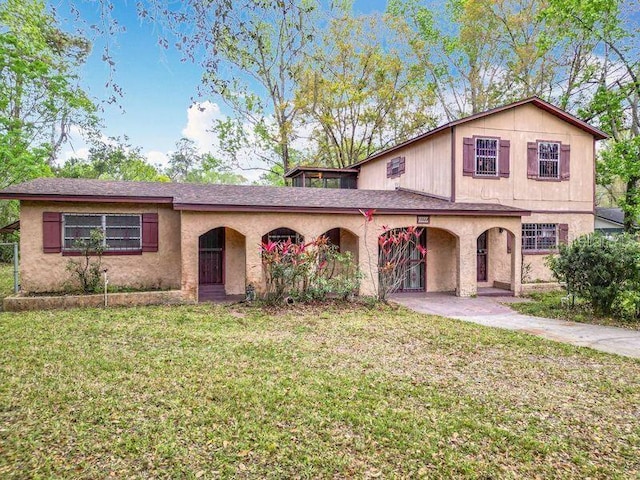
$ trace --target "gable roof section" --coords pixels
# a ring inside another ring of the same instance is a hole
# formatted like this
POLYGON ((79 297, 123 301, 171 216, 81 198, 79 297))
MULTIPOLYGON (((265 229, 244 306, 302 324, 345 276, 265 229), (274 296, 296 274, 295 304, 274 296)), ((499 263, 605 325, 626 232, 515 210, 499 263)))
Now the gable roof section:
POLYGON ((531 104, 592 135, 597 140, 607 139, 608 135, 602 131, 581 120, 565 111, 537 97, 531 97, 526 99, 469 116, 447 123, 427 132, 399 144, 376 153, 357 163, 354 164, 349 168, 358 167, 381 156, 402 148, 407 146, 417 141, 425 139, 453 127, 498 113, 527 104, 531 104))
POLYGON ((4 226, 4 227, 0 228, 0 234, 4 234, 15 233, 15 232, 20 230, 20 221, 18 220, 4 226))
POLYGON ((412 192, 396 190, 364 190, 223 185, 176 183, 129 182, 78 179, 42 178, 9 187, 0 192, 0 198, 37 201, 91 203, 122 203, 167 204, 178 210, 290 212, 311 213, 357 213, 361 210, 374 209, 380 213, 393 214, 489 215, 510 216, 530 215, 529 211, 499 204, 457 203, 412 192))
POLYGON ((624 212, 619 208, 610 208, 596 207, 595 213, 597 218, 598 217, 621 226, 624 226, 624 212))

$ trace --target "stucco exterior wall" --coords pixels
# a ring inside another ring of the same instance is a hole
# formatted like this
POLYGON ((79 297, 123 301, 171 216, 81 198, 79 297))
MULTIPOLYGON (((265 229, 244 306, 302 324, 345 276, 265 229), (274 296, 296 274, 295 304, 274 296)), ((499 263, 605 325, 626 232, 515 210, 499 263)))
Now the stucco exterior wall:
MULTIPOLYGON (((360 293, 366 295, 375 294, 377 281, 377 240, 383 224, 393 229, 416 225, 416 215, 376 215, 374 222, 365 224, 365 218, 360 214, 337 215, 251 212, 180 212, 158 206, 112 204, 86 205, 24 202, 22 208, 22 259, 21 268, 23 293, 59 291, 69 278, 65 267, 70 257, 42 253, 42 213, 46 211, 108 213, 136 213, 157 212, 159 216, 159 252, 146 252, 141 255, 113 256, 104 257, 104 264, 108 269, 111 285, 143 287, 181 288, 187 300, 197 300, 198 286, 198 240, 201 235, 216 227, 226 227, 225 280, 227 294, 243 294, 247 283, 253 283, 259 291, 264 288, 264 282, 259 245, 264 234, 276 228, 291 228, 310 240, 334 228, 342 228, 342 249, 354 252, 364 276, 360 293)), ((427 231, 427 291, 455 291, 460 295, 473 295, 476 291, 476 238, 486 229, 499 227, 516 231, 520 228, 520 219, 515 217, 432 216, 427 231)), ((518 256, 517 268, 510 273, 517 276, 514 290, 519 293, 520 263, 518 256)), ((514 248, 519 252, 519 237, 514 248)))
MULTIPOLYGON (((454 256, 457 274, 456 293, 461 296, 475 295, 477 291, 477 237, 486 230, 502 228, 506 232, 520 232, 521 225, 519 217, 497 217, 431 216, 431 227, 441 228, 457 236, 456 251, 454 256)), ((520 271, 521 263, 520 257, 521 241, 520 235, 516 234, 509 264, 510 273, 508 280, 515 295, 519 295, 521 291, 520 271)))
POLYGON ((137 288, 179 288, 181 275, 180 252, 180 214, 167 207, 156 205, 110 204, 85 204, 54 202, 38 202, 22 201, 21 206, 20 267, 22 293, 47 292, 55 292, 63 290, 72 279, 66 267, 70 259, 81 258, 66 256, 60 253, 43 253, 43 212, 84 213, 158 213, 158 218, 159 252, 144 252, 140 255, 104 256, 102 262, 108 273, 110 285, 137 288))
MULTIPOLYGON (((317 237, 334 228, 345 228, 353 232, 361 232, 364 221, 363 215, 339 215, 279 213, 235 212, 201 212, 183 211, 181 225, 182 259, 182 289, 193 298, 197 298, 198 278, 198 237, 211 229, 223 226, 236 231, 244 240, 245 249, 244 258, 245 271, 244 282, 253 284, 259 292, 264 289, 264 280, 259 246, 263 235, 276 228, 289 228, 301 234, 307 241, 317 237)), ((357 243, 357 258, 367 258, 365 247, 360 238, 354 237, 351 241, 350 249, 357 243)), ((370 283, 363 284, 362 291, 369 295, 373 293, 370 283)), ((374 234, 370 234, 369 245, 377 245, 374 234)), ((232 253, 226 252, 229 261, 232 253)), ((242 293, 246 285, 242 283, 242 293)), ((240 288, 239 284, 235 287, 240 288)))
MULTIPOLYGON (((240 212, 201 212, 183 211, 181 220, 182 288, 188 298, 197 299, 198 279, 198 237, 211 229, 223 226, 236 231, 245 238, 245 281, 254 285, 259 292, 265 289, 259 246, 263 235, 274 229, 284 227, 295 230, 309 240, 314 238, 333 228, 347 229, 357 235, 359 266, 364 274, 360 294, 371 295, 375 293, 377 281, 377 240, 383 224, 393 229, 416 225, 416 215, 378 215, 372 223, 365 224, 363 216, 359 214, 337 215, 282 213, 240 212)), ((432 216, 430 227, 437 229, 427 235, 428 260, 427 271, 427 291, 455 290, 459 295, 472 295, 476 293, 476 240, 478 235, 489 228, 500 227, 516 232, 520 227, 520 219, 516 217, 474 217, 432 216)), ((518 255, 512 275, 516 275, 514 286, 515 293, 519 293, 520 263, 518 255)), ((519 238, 513 248, 520 249, 519 238)))
MULTIPOLYGON (((546 213, 544 214, 534 214, 529 217, 523 218, 523 223, 564 223, 568 224, 568 241, 571 242, 580 236, 586 234, 593 232, 594 216, 590 214, 554 214, 546 213)), ((550 271, 545 264, 545 259, 548 254, 528 254, 523 251, 523 268, 529 271, 525 282, 543 282, 554 281, 550 271)))
POLYGON ((358 189, 364 189, 391 190, 399 187, 426 192, 435 195, 449 198, 451 194, 451 132, 447 130, 421 141, 416 142, 400 150, 383 155, 379 158, 363 165, 358 178, 358 189), (405 156, 405 173, 398 177, 392 178, 387 178, 386 169, 387 161, 398 156, 405 156))
POLYGON ((455 166, 456 202, 466 202, 499 203, 531 210, 567 210, 591 212, 594 207, 594 170, 593 139, 591 135, 543 110, 531 105, 524 105, 459 125, 455 129, 455 166), (510 141, 510 178, 476 178, 463 175, 463 138, 474 136, 498 137, 510 141), (543 181, 527 178, 527 143, 537 140, 557 141, 570 145, 570 181, 543 181))

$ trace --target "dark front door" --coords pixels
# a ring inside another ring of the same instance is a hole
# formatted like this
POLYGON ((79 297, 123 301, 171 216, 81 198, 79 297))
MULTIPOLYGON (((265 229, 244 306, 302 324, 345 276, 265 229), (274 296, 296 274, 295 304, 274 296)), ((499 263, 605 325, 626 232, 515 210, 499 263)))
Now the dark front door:
POLYGON ((486 231, 480 235, 477 240, 477 281, 482 282, 487 281, 487 233, 486 231))
POLYGON ((212 230, 201 236, 199 240, 199 285, 224 284, 224 279, 223 265, 224 263, 224 228, 220 227, 212 230))

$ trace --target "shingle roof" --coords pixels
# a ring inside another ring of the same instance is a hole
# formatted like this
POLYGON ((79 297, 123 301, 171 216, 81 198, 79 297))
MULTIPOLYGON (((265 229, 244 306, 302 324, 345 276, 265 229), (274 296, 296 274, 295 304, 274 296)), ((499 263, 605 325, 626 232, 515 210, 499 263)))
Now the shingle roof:
POLYGON ((596 207, 596 216, 602 218, 611 222, 616 223, 623 225, 624 223, 624 214, 621 208, 608 208, 596 207))
POLYGON ((13 233, 20 230, 20 222, 19 220, 11 223, 1 228, 0 229, 0 234, 13 233))
POLYGON ((353 213, 361 209, 375 209, 381 213, 414 214, 505 215, 529 215, 528 211, 504 205, 479 203, 457 203, 419 193, 396 190, 364 190, 225 185, 176 183, 130 182, 78 179, 41 178, 17 185, 11 186, 0 192, 0 198, 44 201, 99 202, 160 203, 172 204, 174 209, 187 210, 235 211, 285 211, 339 213, 353 213))

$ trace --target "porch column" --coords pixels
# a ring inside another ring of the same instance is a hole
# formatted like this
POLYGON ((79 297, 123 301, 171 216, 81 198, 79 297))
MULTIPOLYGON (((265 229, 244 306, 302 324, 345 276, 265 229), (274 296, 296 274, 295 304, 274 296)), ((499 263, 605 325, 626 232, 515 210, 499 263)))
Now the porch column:
POLYGON ((466 234, 460 236, 458 240, 457 251, 457 261, 458 279, 456 292, 457 296, 465 297, 477 295, 477 237, 473 234, 466 234))
POLYGON ((378 239, 379 229, 374 225, 369 225, 366 230, 366 239, 364 230, 358 241, 358 262, 360 270, 363 275, 360 290, 360 295, 375 296, 377 293, 378 277, 378 271, 377 267, 378 261, 378 239))
POLYGON ((262 262, 260 250, 260 246, 262 242, 262 235, 256 232, 251 232, 246 235, 245 248, 246 270, 246 285, 252 284, 258 293, 263 293, 265 289, 262 268, 262 262))
POLYGON ((188 212, 182 211, 181 216, 181 288, 186 299, 197 302, 198 298, 198 257, 199 253, 198 246, 198 236, 193 233, 194 229, 192 227, 191 217, 188 212))
POLYGON ((519 297, 522 293, 522 240, 520 235, 514 235, 514 239, 512 243, 511 264, 511 283, 514 296, 519 297))

